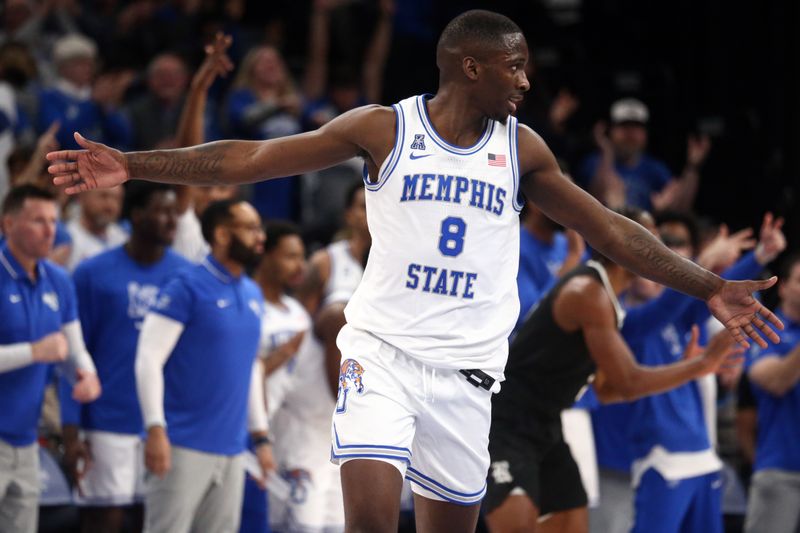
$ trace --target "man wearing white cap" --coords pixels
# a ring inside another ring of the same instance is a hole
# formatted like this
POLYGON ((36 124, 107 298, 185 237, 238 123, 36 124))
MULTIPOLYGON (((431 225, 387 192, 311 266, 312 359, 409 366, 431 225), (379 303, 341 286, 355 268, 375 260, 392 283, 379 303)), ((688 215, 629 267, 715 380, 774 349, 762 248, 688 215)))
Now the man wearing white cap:
POLYGON ((699 182, 699 168, 704 161, 710 148, 710 141, 707 136, 689 136, 687 143, 687 156, 686 165, 680 177, 676 179, 665 164, 645 153, 648 138, 647 125, 649 118, 649 110, 645 104, 634 98, 626 98, 615 101, 610 110, 610 128, 602 121, 594 127, 594 137, 600 151, 588 158, 583 165, 582 172, 586 188, 605 204, 614 207, 631 205, 655 212, 667 209, 688 210, 692 206, 699 182))
POLYGON ((93 90, 93 83, 96 69, 97 47, 93 41, 79 34, 71 34, 57 39, 53 49, 53 60, 58 76, 53 86, 42 90, 39 94, 38 114, 36 128, 39 133, 46 131, 52 123, 58 121, 61 126, 56 136, 60 146, 64 148, 76 148, 77 144, 72 137, 72 131, 85 129, 104 139, 115 146, 129 146, 131 134, 130 126, 125 118, 112 107, 111 103, 117 97, 108 93, 122 91, 122 86, 115 87, 111 90, 101 91, 93 90))

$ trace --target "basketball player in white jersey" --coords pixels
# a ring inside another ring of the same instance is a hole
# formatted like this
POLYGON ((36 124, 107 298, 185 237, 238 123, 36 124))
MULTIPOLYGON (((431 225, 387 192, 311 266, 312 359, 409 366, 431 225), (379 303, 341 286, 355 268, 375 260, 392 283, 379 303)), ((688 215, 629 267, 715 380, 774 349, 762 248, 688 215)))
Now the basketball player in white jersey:
POLYGON ((503 15, 477 10, 460 14, 445 27, 436 49, 440 76, 438 94, 411 98, 391 107, 365 106, 344 114, 315 131, 268 141, 220 141, 188 149, 125 153, 75 135, 83 149, 48 153, 55 182, 71 194, 137 179, 200 185, 246 183, 324 168, 358 155, 364 157, 367 212, 372 242, 363 280, 347 307, 347 325, 338 336, 343 362, 333 428, 333 457, 340 462, 347 531, 397 531, 399 499, 404 475, 414 483, 417 531, 469 531, 475 530, 489 462, 487 450, 491 392, 498 389, 508 351, 507 341, 519 308, 515 279, 518 261, 520 191, 554 221, 577 230, 590 246, 623 267, 706 301, 713 313, 743 345, 749 338, 766 347, 762 334, 777 343, 779 338, 766 322, 782 327, 779 320, 751 296, 752 292, 770 287, 777 280, 728 282, 668 250, 643 227, 612 212, 562 176, 554 156, 539 136, 512 116, 529 85, 524 68, 528 58, 527 44, 518 26, 503 15))
MULTIPOLYGON (((290 223, 277 221, 266 224, 267 239, 264 246, 264 255, 253 276, 263 295, 265 303, 259 352, 265 385, 267 407, 274 439, 273 454, 279 473, 284 466, 283 460, 287 447, 291 445, 285 433, 274 420, 284 397, 291 388, 294 381, 299 349, 311 326, 310 318, 302 304, 287 294, 302 282, 305 271, 305 248, 298 228, 290 223)), ((267 493, 253 478, 246 477, 241 520, 241 531, 254 532, 269 531, 268 524, 267 493)), ((282 502, 276 500, 269 510, 271 515, 282 502)))
POLYGON ((277 384, 275 374, 270 376, 267 388, 273 429, 276 439, 275 453, 282 473, 293 488, 288 502, 278 502, 274 497, 270 501, 270 523, 277 531, 334 532, 343 530, 344 524, 341 485, 338 468, 330 463, 330 415, 336 402, 341 355, 336 345, 336 338, 344 322, 344 307, 360 283, 370 240, 366 219, 366 210, 363 186, 359 182, 348 191, 344 215, 344 239, 336 241, 312 256, 309 270, 297 295, 314 314, 313 331, 303 342, 291 368, 287 364, 286 379, 277 384))

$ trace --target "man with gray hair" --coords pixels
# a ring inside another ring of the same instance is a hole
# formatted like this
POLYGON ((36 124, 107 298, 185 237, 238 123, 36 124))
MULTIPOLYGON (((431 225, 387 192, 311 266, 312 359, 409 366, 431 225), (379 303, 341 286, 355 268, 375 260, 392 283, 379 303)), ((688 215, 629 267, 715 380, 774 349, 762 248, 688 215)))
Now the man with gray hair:
POLYGON ((76 129, 87 130, 116 145, 128 146, 130 141, 130 127, 124 117, 114 109, 114 102, 121 97, 123 85, 104 84, 104 90, 99 90, 94 84, 97 65, 97 47, 93 41, 79 34, 69 34, 57 40, 53 49, 53 59, 57 74, 57 78, 53 86, 40 91, 38 101, 37 131, 40 135, 55 122, 59 122, 61 126, 56 136, 60 147, 78 147, 70 133, 76 129))

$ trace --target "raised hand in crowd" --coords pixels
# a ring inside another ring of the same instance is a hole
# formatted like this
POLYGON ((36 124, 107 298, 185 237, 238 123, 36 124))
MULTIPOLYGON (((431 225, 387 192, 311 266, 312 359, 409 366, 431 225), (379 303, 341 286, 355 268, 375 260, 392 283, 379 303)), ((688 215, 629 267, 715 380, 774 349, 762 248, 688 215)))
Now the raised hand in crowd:
POLYGON ((613 208, 625 205, 626 201, 626 188, 624 182, 615 169, 615 156, 613 144, 608 135, 608 124, 604 121, 598 121, 593 128, 593 136, 601 154, 596 176, 592 183, 592 194, 606 205, 613 208))
MULTIPOLYGON (((551 104, 549 111, 549 118, 551 126, 558 132, 564 132, 566 123, 574 114, 580 106, 580 101, 572 92, 565 88, 561 88, 551 104)), ((602 135, 605 136, 605 131, 602 135)))
POLYGON ((735 263, 744 251, 750 250, 756 245, 756 241, 753 237, 753 232, 752 228, 746 228, 731 234, 726 224, 722 224, 716 236, 706 245, 697 258, 697 263, 707 269, 716 273, 720 273, 735 263))
POLYGON ((759 240, 755 250, 755 256, 760 265, 766 265, 776 259, 787 247, 787 241, 782 229, 784 222, 782 217, 775 218, 771 212, 765 213, 759 235, 759 240))
POLYGON ((686 164, 688 168, 697 169, 704 163, 707 158, 711 148, 711 141, 708 135, 702 134, 704 135, 689 135, 687 139, 686 164))

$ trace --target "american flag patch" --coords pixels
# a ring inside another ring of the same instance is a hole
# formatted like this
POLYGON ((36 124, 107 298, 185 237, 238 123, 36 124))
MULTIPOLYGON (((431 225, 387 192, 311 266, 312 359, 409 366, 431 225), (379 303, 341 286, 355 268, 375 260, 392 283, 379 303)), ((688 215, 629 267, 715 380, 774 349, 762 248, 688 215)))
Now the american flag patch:
POLYGON ((498 154, 488 153, 488 166, 506 167, 506 156, 502 154, 498 154))

